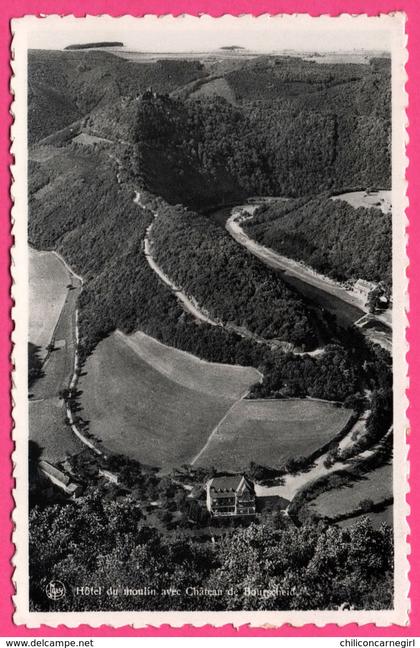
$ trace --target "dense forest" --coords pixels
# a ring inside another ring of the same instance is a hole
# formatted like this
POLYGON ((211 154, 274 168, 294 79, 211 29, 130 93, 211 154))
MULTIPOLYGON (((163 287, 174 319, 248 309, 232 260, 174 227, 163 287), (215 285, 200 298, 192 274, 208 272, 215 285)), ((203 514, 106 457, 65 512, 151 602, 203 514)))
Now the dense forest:
POLYGON ((160 60, 155 62, 135 63, 125 60, 103 50, 71 50, 63 51, 29 50, 28 55, 28 104, 29 142, 34 143, 51 134, 55 131, 87 116, 93 111, 107 105, 111 106, 124 97, 135 98, 151 86, 159 92, 167 93, 205 74, 202 64, 198 61, 160 60))
POLYGON ((118 41, 98 41, 100 42, 95 42, 76 44, 72 44, 65 47, 64 50, 79 50, 95 48, 119 47, 123 47, 123 43, 118 41))
POLYGON ((354 280, 361 278, 376 282, 382 281, 390 287, 392 279, 392 222, 391 215, 382 213, 381 209, 360 207, 356 209, 343 200, 331 200, 327 194, 308 200, 302 199, 294 201, 280 202, 259 207, 252 220, 245 221, 244 228, 252 238, 288 257, 300 260, 318 271, 339 281, 354 280))
MULTIPOLYGON (((254 387, 257 397, 312 396, 342 401, 363 389, 367 379, 363 363, 372 356, 363 336, 350 336, 343 347, 343 336, 330 330, 332 345, 329 351, 318 357, 298 356, 276 350, 218 327, 197 322, 183 310, 170 290, 163 285, 149 266, 143 252, 143 236, 153 217, 151 211, 142 209, 133 202, 134 194, 129 184, 118 185, 115 180, 116 166, 105 154, 89 153, 73 145, 44 163, 30 162, 30 188, 29 241, 39 249, 54 249, 62 253, 73 269, 85 279, 80 301, 81 358, 85 358, 102 338, 118 328, 128 333, 140 329, 167 344, 193 353, 206 360, 255 366, 264 372, 264 382, 254 387)), ((243 273, 255 266, 256 285, 261 284, 261 294, 281 295, 287 302, 286 313, 282 309, 275 317, 279 327, 283 321, 284 330, 293 333, 296 323, 288 320, 289 304, 303 323, 307 322, 304 305, 282 284, 270 283, 271 274, 248 255, 245 262, 240 246, 235 246, 234 259, 237 249, 243 273)), ((227 233, 220 229, 214 232, 213 251, 211 241, 207 239, 206 257, 197 278, 197 291, 201 271, 210 273, 212 265, 209 255, 223 264, 223 257, 218 255, 219 246, 230 251, 233 244, 227 233)), ((175 230, 177 210, 167 205, 160 208, 166 219, 173 212, 175 230)), ((220 285, 221 295, 227 308, 232 300, 224 285, 220 285)), ((210 298, 204 294, 207 285, 204 281, 200 286, 200 294, 205 302, 210 298)), ((244 315, 250 317, 249 324, 253 325, 252 315, 243 303, 244 315)), ((385 361, 381 360, 380 365, 386 373, 391 372, 385 361)), ((150 204, 153 209, 163 201, 154 201, 150 196, 150 204)), ((232 276, 242 281, 235 268, 231 266, 232 276)), ((258 295, 254 298, 262 310, 264 305, 258 295)), ((203 217, 191 216, 201 223, 203 217)), ((205 234, 198 230, 194 236, 205 234)))
POLYGON ((170 277, 190 295, 194 296, 200 305, 214 317, 226 323, 232 323, 245 328, 267 340, 276 339, 289 342, 307 349, 313 348, 317 343, 316 332, 310 322, 310 315, 298 294, 289 289, 277 274, 262 264, 229 237, 224 230, 207 218, 182 209, 169 206, 160 209, 151 232, 151 240, 153 255, 157 262, 170 277))
POLYGON ((206 65, 194 60, 162 60, 154 62, 130 62, 103 50, 55 52, 33 51, 29 53, 29 138, 34 142, 74 122, 96 134, 116 139, 122 138, 136 144, 137 172, 147 188, 172 203, 180 202, 195 208, 240 199, 250 194, 298 196, 340 189, 344 186, 390 186, 390 67, 387 61, 372 61, 370 65, 322 65, 289 57, 262 57, 252 60, 227 60, 206 65), (199 100, 189 93, 196 83, 202 84, 207 79, 220 78, 235 98, 233 105, 216 91, 199 100))
POLYGON ((389 126, 384 119, 374 115, 342 116, 332 112, 321 112, 310 109, 292 109, 272 103, 242 107, 232 106, 220 97, 184 102, 160 96, 152 97, 140 102, 137 129, 139 156, 139 173, 143 176, 147 187, 172 203, 181 202, 196 208, 212 202, 228 202, 251 194, 268 195, 301 196, 349 186, 370 185, 389 186, 390 166, 388 154, 384 154, 388 149, 389 126), (163 169, 166 173, 158 174, 157 169, 163 169))
POLYGON ((33 610, 65 611, 88 610, 127 610, 127 600, 132 610, 241 610, 245 609, 288 610, 337 609, 344 604, 353 609, 386 609, 392 606, 393 537, 391 529, 384 525, 378 530, 373 529, 366 518, 346 529, 324 524, 306 524, 300 528, 285 524, 280 518, 226 532, 214 544, 204 538, 199 542, 181 529, 165 535, 150 526, 142 514, 140 505, 130 497, 119 497, 112 501, 101 494, 90 494, 77 503, 36 506, 32 509, 30 518, 31 538, 30 545, 31 601, 33 610), (67 597, 54 602, 45 597, 45 585, 51 578, 67 583, 67 597), (145 595, 128 597, 121 592, 107 595, 107 589, 119 586, 136 589, 147 586, 151 589, 145 595), (76 594, 76 587, 99 583, 103 588, 101 596, 76 594), (252 590, 271 590, 271 595, 262 596, 252 590), (194 595, 189 588, 203 588, 202 593, 194 595))

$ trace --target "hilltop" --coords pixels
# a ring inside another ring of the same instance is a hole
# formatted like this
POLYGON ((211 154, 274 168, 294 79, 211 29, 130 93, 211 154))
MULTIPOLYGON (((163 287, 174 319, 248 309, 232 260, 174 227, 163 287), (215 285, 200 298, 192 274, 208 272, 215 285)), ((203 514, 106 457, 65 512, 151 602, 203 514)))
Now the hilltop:
POLYGON ((75 50, 88 49, 97 48, 118 47, 122 47, 125 45, 121 42, 116 42, 111 41, 111 42, 102 41, 100 42, 95 42, 79 44, 74 44, 66 46, 63 50, 75 50))

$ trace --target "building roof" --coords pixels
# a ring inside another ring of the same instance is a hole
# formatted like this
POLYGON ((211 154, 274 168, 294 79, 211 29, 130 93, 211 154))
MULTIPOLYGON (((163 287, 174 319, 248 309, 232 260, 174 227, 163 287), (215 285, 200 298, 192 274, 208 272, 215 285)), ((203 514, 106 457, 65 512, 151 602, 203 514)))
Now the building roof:
POLYGON ((244 475, 239 474, 235 475, 231 475, 218 477, 211 479, 208 483, 211 493, 220 496, 230 496, 238 491, 238 490, 242 482, 249 489, 253 488, 252 482, 250 482, 244 475))
POLYGON ((372 290, 376 288, 378 284, 362 279, 358 279, 355 283, 355 287, 358 288, 372 290))
POLYGON ((61 471, 57 467, 42 459, 39 463, 41 470, 45 473, 54 477, 58 480, 64 485, 68 485, 70 481, 70 477, 61 471))
POLYGON ((243 475, 232 475, 228 476, 224 476, 213 478, 210 483, 210 489, 218 491, 231 491, 235 492, 243 478, 243 475))

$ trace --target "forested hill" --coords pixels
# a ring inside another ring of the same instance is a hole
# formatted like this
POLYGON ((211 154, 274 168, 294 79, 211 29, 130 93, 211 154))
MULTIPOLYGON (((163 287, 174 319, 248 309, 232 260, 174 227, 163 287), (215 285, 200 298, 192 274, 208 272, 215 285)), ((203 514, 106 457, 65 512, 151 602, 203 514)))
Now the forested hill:
POLYGON ((267 102, 239 108, 231 105, 221 98, 203 99, 185 103, 165 97, 151 97, 140 103, 137 130, 140 164, 140 172, 144 173, 148 188, 172 202, 183 202, 195 208, 209 202, 231 201, 250 194, 300 196, 344 187, 377 185, 387 188, 390 182, 390 168, 387 153, 389 124, 383 116, 322 111, 302 107, 294 108, 267 102))
POLYGON ((74 51, 58 52, 34 51, 29 53, 29 105, 30 141, 34 142, 73 122, 89 132, 112 139, 122 138, 136 145, 139 174, 147 188, 172 203, 182 202, 193 208, 234 201, 250 194, 299 196, 356 186, 390 186, 390 63, 374 61, 369 65, 322 65, 289 57, 262 57, 254 59, 215 61, 211 64, 181 59, 134 63, 104 51, 74 51), (194 94, 197 86, 203 94, 199 99, 194 94), (223 96, 232 97, 233 106, 223 96))
POLYGON ((153 255, 168 275, 190 295, 194 296, 210 314, 224 322, 246 327, 250 331, 266 339, 276 339, 293 343, 307 349, 313 348, 317 342, 315 330, 308 311, 298 295, 288 288, 275 272, 267 268, 235 243, 221 228, 206 217, 168 206, 161 208, 152 230, 153 255))
MULTIPOLYGON (((28 234, 30 243, 39 249, 55 250, 62 254, 71 267, 85 279, 79 303, 80 342, 79 352, 82 362, 99 341, 118 328, 128 333, 141 330, 168 345, 190 352, 200 358, 215 362, 253 366, 260 369, 264 375, 264 381, 253 388, 253 396, 277 398, 309 395, 313 397, 344 401, 367 386, 378 390, 375 374, 392 378, 386 357, 373 358, 366 347, 358 345, 356 350, 332 343, 320 357, 285 353, 242 337, 221 327, 199 323, 182 309, 175 296, 159 279, 149 266, 143 250, 143 238, 159 202, 176 227, 178 209, 143 195, 143 201, 150 206, 150 211, 134 204, 132 187, 116 181, 116 164, 105 154, 78 146, 57 149, 54 156, 29 165, 29 207, 28 234)), ((308 331, 307 310, 304 303, 279 282, 277 286, 261 264, 251 284, 259 289, 252 298, 252 304, 265 309, 263 322, 283 334, 298 335, 309 343, 314 333, 312 318, 308 331), (263 285, 260 278, 264 275, 267 280, 263 285)), ((230 302, 229 281, 237 288, 250 273, 256 261, 248 254, 249 266, 245 265, 244 253, 222 228, 209 227, 209 235, 215 235, 214 263, 228 262, 222 276, 227 280, 220 295, 204 296, 204 304, 210 297, 220 304, 230 302), (225 238, 218 253, 217 248, 222 233, 225 238), (241 267, 246 274, 241 278, 237 272, 241 267), (241 265, 237 269, 232 262, 238 259, 241 265), (233 246, 238 248, 239 258, 233 252, 233 246)), ((197 255, 192 261, 198 276, 211 274, 213 252, 210 239, 204 240, 205 233, 198 228, 192 239, 203 238, 202 263, 197 255)), ((237 302, 238 312, 253 327, 252 312, 246 303, 237 302)), ((211 287, 197 277, 198 296, 211 287)), ((184 273, 188 267, 190 250, 188 246, 182 256, 184 273)), ((168 250, 169 256, 175 249, 175 242, 168 250)), ((201 217, 195 216, 199 225, 201 217)))
POLYGON ((376 282, 384 281, 390 287, 392 279, 392 219, 390 214, 384 214, 380 209, 360 207, 356 209, 343 200, 331 200, 327 194, 310 200, 300 200, 277 203, 260 207, 252 220, 246 221, 244 227, 252 238, 288 257, 300 260, 320 272, 340 281, 352 280, 361 278, 376 282))
POLYGON ((136 98, 152 86, 156 91, 167 93, 205 74, 202 64, 198 61, 160 60, 155 62, 133 63, 104 50, 73 50, 63 51, 29 50, 28 55, 28 85, 29 139, 30 143, 36 142, 73 122, 87 116, 98 107, 115 104, 121 97, 136 98))
POLYGON ((94 42, 68 45, 64 50, 79 50, 96 48, 119 47, 123 47, 123 43, 118 41, 102 41, 98 42, 94 42))

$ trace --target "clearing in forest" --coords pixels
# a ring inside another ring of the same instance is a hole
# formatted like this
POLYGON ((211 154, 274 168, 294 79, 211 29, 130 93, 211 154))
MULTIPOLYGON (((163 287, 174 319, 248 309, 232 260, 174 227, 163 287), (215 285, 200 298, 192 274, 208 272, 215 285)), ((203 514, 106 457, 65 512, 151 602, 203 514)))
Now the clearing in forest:
POLYGON ((226 79, 222 78, 217 78, 206 83, 199 86, 200 87, 190 94, 190 98, 214 97, 217 96, 223 97, 226 101, 233 105, 236 105, 236 95, 226 79))
POLYGON ((63 263, 51 252, 41 252, 29 247, 29 342, 39 348, 38 355, 41 360, 45 358, 47 352, 46 347, 50 342, 68 293, 69 275, 63 263))
POLYGON ((332 200, 342 200, 348 203, 356 209, 360 207, 369 208, 376 207, 385 213, 391 212, 392 208, 392 192, 387 190, 379 190, 377 191, 358 191, 345 193, 338 195, 332 197, 332 200))
POLYGON ((30 349, 38 361, 44 360, 41 374, 29 388, 29 437, 38 447, 42 454, 42 458, 52 462, 61 461, 68 455, 79 452, 84 447, 65 422, 65 412, 63 400, 59 398, 60 391, 69 385, 73 373, 75 344, 75 312, 78 295, 80 291, 80 282, 66 267, 61 259, 51 252, 41 252, 30 249, 29 276, 30 291, 29 332, 30 349), (46 346, 53 340, 53 348, 46 359, 46 346), (71 283, 72 289, 66 288, 71 283))
POLYGON ((214 466, 221 470, 239 471, 247 467, 251 461, 255 463, 272 467, 279 467, 292 458, 311 455, 334 439, 345 427, 352 415, 352 411, 325 402, 299 399, 288 400, 247 400, 236 403, 214 433, 196 460, 195 465, 206 467, 214 466))
POLYGON ((323 493, 311 502, 310 506, 311 510, 322 516, 333 518, 344 515, 349 515, 354 511, 358 509, 361 501, 366 500, 371 500, 375 505, 393 496, 392 488, 393 480, 391 464, 385 464, 358 478, 350 483, 338 488, 323 493))
POLYGON ((79 383, 82 394, 83 417, 89 421, 89 432, 109 450, 127 455, 148 464, 168 468, 190 462, 202 448, 211 432, 232 406, 247 393, 252 385, 261 379, 261 374, 254 368, 204 362, 192 355, 164 345, 140 332, 129 336, 116 332, 101 342, 87 361, 79 383))

